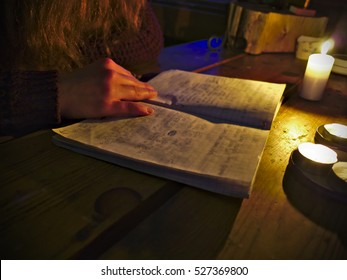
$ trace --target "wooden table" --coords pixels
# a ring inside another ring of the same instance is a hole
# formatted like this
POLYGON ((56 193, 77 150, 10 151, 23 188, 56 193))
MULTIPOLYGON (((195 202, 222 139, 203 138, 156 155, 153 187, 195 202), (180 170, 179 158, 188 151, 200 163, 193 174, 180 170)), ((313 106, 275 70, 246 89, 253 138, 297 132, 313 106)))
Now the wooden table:
POLYGON ((0 144, 0 212, 0 253, 2 259, 66 259, 70 258, 113 259, 347 259, 347 204, 330 198, 305 185, 286 169, 291 152, 302 142, 313 141, 315 130, 319 125, 332 122, 347 123, 347 77, 332 73, 322 101, 312 102, 301 99, 297 93, 306 63, 296 59, 293 54, 267 54, 252 56, 224 51, 209 51, 205 44, 196 42, 166 49, 157 64, 136 69, 143 72, 173 68, 195 71, 218 75, 288 83, 286 98, 273 124, 257 174, 251 197, 245 200, 214 194, 191 187, 134 171, 81 155, 53 145, 51 141, 52 131, 41 131, 0 144))

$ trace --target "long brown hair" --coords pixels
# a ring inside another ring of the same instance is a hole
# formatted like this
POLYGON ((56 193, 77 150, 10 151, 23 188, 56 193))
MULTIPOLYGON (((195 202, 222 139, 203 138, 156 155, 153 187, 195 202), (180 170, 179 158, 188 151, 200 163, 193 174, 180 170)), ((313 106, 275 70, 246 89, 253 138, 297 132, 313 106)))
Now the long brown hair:
POLYGON ((69 69, 84 63, 82 52, 83 43, 94 38, 105 39, 107 35, 112 34, 126 32, 133 35, 138 29, 140 24, 141 12, 147 0, 70 0, 66 1, 56 0, 2 0, 0 4, 0 11, 1 51, 0 58, 1 68, 50 69, 69 69))

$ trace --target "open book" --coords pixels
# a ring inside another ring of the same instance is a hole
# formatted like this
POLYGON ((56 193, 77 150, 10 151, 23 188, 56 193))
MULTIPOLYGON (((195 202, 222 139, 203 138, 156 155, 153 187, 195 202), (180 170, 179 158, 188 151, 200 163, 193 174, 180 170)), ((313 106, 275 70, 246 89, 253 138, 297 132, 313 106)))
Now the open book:
POLYGON ((65 127, 54 129, 55 135, 53 140, 57 145, 97 158, 139 171, 162 177, 221 194, 239 197, 249 197, 256 172, 272 122, 281 104, 281 98, 286 85, 241 79, 221 77, 176 70, 170 70, 160 74, 148 82, 158 90, 158 97, 150 102, 155 111, 152 115, 144 117, 128 118, 112 118, 87 120, 65 127))

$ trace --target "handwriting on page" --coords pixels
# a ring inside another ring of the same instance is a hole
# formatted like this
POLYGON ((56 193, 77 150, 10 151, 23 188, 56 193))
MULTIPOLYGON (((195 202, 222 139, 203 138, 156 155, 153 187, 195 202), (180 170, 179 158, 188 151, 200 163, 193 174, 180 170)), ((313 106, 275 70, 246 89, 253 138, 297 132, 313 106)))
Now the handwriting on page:
POLYGON ((175 70, 162 73, 149 82, 158 90, 159 94, 157 101, 170 105, 174 105, 187 112, 205 115, 233 123, 261 128, 266 124, 270 124, 281 98, 285 85, 281 84, 277 84, 241 79, 237 79, 213 76, 175 70))
POLYGON ((179 170, 211 176, 235 179, 249 184, 257 167, 258 159, 250 158, 246 156, 250 151, 260 157, 268 131, 223 124, 214 124, 194 116, 168 109, 154 106, 155 112, 152 116, 126 119, 114 119, 99 121, 87 121, 64 128, 56 129, 55 132, 79 142, 106 150, 112 153, 147 162, 170 167, 179 170))

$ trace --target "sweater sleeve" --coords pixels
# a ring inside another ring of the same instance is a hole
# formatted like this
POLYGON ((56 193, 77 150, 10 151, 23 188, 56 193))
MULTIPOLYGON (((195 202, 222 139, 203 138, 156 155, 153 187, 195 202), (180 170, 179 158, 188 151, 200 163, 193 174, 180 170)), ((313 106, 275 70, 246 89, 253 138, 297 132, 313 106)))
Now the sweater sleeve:
POLYGON ((41 129, 49 128, 57 125, 60 121, 58 110, 57 93, 57 71, 4 71, 0 73, 0 135, 8 135, 17 136, 32 132, 41 129))

